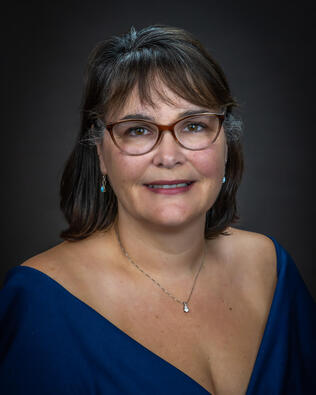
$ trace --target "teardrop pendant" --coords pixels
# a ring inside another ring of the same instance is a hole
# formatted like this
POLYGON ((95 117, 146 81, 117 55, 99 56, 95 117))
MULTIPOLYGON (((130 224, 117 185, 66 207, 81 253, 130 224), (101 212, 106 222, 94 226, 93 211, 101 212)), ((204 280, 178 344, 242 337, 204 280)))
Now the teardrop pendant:
POLYGON ((186 302, 183 302, 183 310, 186 314, 187 313, 189 312, 189 308, 186 302))
POLYGON ((107 180, 106 175, 103 175, 102 178, 101 186, 100 189, 102 193, 105 193, 106 192, 106 188, 107 180))

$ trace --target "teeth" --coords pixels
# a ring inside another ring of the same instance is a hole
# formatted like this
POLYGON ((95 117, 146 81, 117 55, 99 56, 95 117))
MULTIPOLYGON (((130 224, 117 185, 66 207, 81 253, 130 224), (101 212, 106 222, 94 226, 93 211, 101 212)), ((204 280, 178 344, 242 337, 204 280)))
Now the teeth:
POLYGON ((185 187, 191 184, 191 182, 189 183, 172 184, 156 185, 148 185, 148 187, 156 189, 161 188, 165 189, 178 188, 185 187))

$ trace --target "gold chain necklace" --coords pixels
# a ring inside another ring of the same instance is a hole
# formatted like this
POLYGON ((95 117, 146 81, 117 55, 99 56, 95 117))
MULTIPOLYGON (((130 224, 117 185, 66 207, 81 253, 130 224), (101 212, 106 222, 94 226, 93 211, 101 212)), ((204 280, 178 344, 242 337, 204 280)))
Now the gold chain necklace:
POLYGON ((158 282, 146 272, 138 265, 134 262, 125 249, 122 244, 120 238, 118 230, 116 226, 115 227, 115 231, 120 248, 122 252, 126 257, 129 261, 132 264, 142 273, 157 285, 161 290, 175 301, 183 305, 183 311, 187 314, 190 310, 188 305, 192 295, 198 277, 203 265, 204 265, 205 252, 205 248, 204 247, 204 251, 200 266, 194 278, 193 284, 188 298, 186 301, 182 301, 177 298, 173 295, 167 290, 158 282))

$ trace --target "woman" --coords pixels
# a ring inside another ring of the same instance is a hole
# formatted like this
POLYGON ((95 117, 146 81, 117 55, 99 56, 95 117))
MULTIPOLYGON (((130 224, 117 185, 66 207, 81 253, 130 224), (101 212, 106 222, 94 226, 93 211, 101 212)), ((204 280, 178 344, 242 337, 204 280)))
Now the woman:
POLYGON ((114 37, 98 45, 90 56, 83 103, 80 135, 66 166, 61 183, 61 207, 70 226, 61 235, 64 242, 11 270, 1 293, 0 315, 1 325, 1 382, 5 394, 204 394, 308 394, 316 390, 316 384, 311 372, 315 357, 315 306, 291 258, 273 238, 230 227, 238 218, 236 210, 236 194, 242 175, 243 161, 240 139, 240 123, 232 113, 236 103, 231 94, 223 72, 202 46, 188 33, 178 28, 153 25, 137 32, 133 29, 122 37, 114 37))

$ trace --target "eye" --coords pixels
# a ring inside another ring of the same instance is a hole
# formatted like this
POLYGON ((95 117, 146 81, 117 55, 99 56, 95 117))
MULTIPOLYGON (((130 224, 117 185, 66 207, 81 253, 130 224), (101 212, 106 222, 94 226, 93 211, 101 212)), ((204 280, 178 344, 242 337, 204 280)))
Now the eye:
POLYGON ((191 122, 184 127, 184 131, 192 133, 197 132, 203 131, 205 129, 205 125, 201 123, 191 122))
POLYGON ((131 127, 126 130, 125 135, 133 137, 144 136, 145 136, 151 133, 149 130, 143 127, 131 127))

